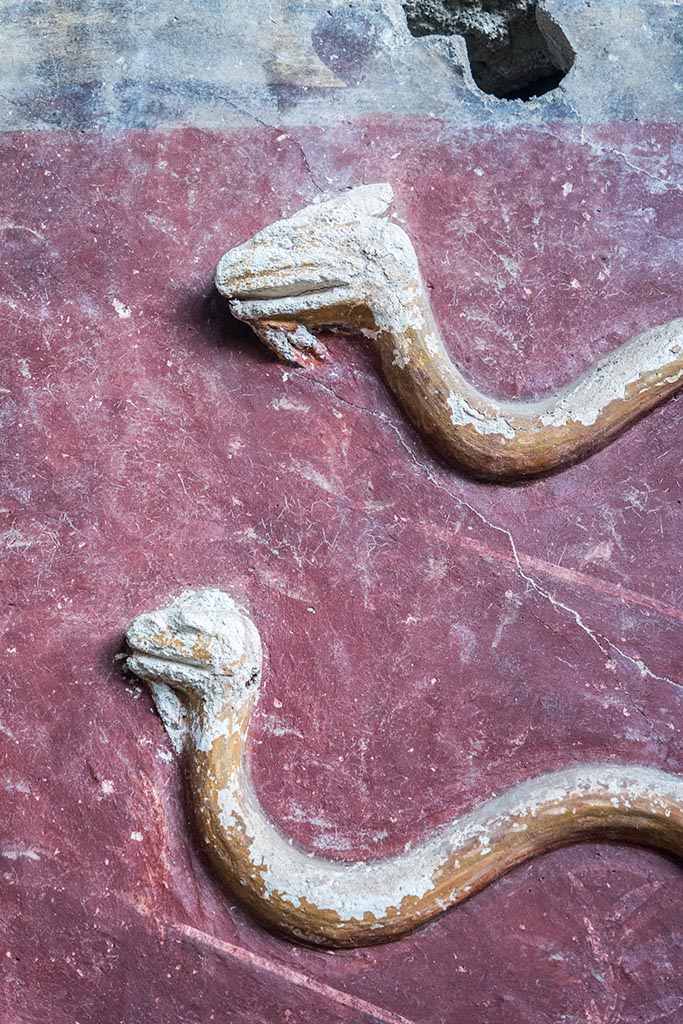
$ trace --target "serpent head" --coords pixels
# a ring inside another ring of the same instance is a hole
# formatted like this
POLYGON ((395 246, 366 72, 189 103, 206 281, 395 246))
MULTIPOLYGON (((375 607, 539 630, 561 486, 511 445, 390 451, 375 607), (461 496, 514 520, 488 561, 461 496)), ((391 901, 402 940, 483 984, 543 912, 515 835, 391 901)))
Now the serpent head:
POLYGON ((249 617, 227 594, 214 589, 185 592, 165 608, 138 616, 127 629, 126 638, 130 651, 126 664, 128 669, 152 685, 164 684, 188 697, 211 701, 222 699, 228 686, 235 702, 256 691, 260 677, 261 661, 261 646, 258 631, 249 617))
POLYGON ((301 365, 309 354, 324 355, 324 350, 307 328, 343 326, 374 330, 410 284, 420 279, 417 261, 410 239, 400 227, 383 218, 394 197, 390 184, 361 185, 332 200, 309 206, 290 217, 268 226, 246 242, 224 254, 216 272, 216 289, 228 299, 232 313, 239 319, 249 322, 261 340, 284 361, 301 365))

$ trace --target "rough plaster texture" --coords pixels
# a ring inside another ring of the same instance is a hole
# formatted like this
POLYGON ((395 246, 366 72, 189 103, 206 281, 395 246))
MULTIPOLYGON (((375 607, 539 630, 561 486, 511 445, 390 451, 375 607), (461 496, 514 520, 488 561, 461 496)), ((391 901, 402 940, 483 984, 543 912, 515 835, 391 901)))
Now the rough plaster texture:
MULTIPOLYGON (((231 319, 210 286, 220 254, 319 195, 363 182, 390 180, 453 355, 481 385, 508 398, 555 389, 621 340, 680 314, 683 229, 679 80, 680 6, 673 4, 552 4, 578 56, 561 92, 526 105, 482 97, 453 71, 452 45, 408 35, 344 50, 344 76, 316 55, 312 31, 329 9, 313 3, 215 6, 8 4, 3 8, 2 165, 3 539, 2 852, 3 980, 0 1015, 12 1023, 235 1022, 651 1022, 683 1019, 683 872, 657 854, 598 845, 553 853, 517 871, 427 929, 396 945, 331 956, 293 947, 261 931, 216 885, 191 833, 179 762, 147 692, 122 678, 118 655, 126 622, 189 586, 221 585, 251 609, 264 638, 267 678, 254 746, 255 785, 268 812, 300 843, 346 860, 390 851, 534 772, 606 757, 683 772, 680 398, 657 410, 613 446, 561 476, 513 489, 476 484, 441 466, 399 416, 360 339, 327 338, 332 359, 314 374, 281 368, 231 319)), ((344 7, 334 16, 346 26, 389 9, 344 7)))

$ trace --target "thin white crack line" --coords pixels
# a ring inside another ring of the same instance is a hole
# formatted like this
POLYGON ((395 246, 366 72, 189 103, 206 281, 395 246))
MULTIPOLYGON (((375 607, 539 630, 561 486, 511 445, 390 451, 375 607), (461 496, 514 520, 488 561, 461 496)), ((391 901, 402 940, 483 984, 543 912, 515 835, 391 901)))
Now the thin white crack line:
POLYGON ((602 156, 606 153, 620 158, 628 168, 664 186, 668 189, 672 189, 679 192, 683 192, 683 186, 672 181, 667 177, 662 177, 634 163, 619 149, 615 146, 608 145, 604 145, 590 138, 586 132, 586 126, 582 124, 580 132, 581 143, 588 146, 595 155, 602 156))
POLYGON ((436 478, 428 467, 419 460, 402 435, 399 429, 386 414, 355 404, 344 398, 327 385, 312 377, 301 377, 311 384, 322 389, 338 401, 358 411, 368 414, 377 419, 392 430, 416 467, 427 476, 432 485, 444 492, 461 507, 465 507, 472 513, 487 527, 502 534, 507 538, 518 574, 534 591, 547 600, 556 610, 560 609, 572 617, 578 626, 596 645, 604 656, 608 656, 610 651, 618 655, 621 659, 637 668, 641 676, 669 684, 678 689, 683 689, 683 683, 655 673, 640 659, 628 654, 608 638, 587 626, 579 612, 554 596, 537 582, 535 578, 523 569, 514 537, 508 529, 492 522, 479 510, 436 478))
MULTIPOLYGON (((683 193, 683 186, 666 177, 662 177, 632 162, 625 153, 615 146, 601 144, 588 136, 585 124, 580 125, 580 144, 588 147, 595 156, 601 157, 607 155, 613 156, 619 159, 630 169, 634 172, 656 182, 667 190, 672 190, 683 193)), ((563 137, 545 127, 538 126, 540 131, 559 142, 565 144, 569 141, 569 137, 563 137)))

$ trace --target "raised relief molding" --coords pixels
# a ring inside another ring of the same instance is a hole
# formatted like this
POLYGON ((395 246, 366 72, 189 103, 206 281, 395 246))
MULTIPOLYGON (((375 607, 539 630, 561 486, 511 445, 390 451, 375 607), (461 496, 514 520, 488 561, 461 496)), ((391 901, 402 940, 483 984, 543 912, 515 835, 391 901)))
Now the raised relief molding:
POLYGON ((450 463, 476 476, 492 480, 516 480, 557 470, 583 459, 606 444, 633 422, 680 388, 683 381, 683 318, 646 331, 594 363, 586 372, 552 396, 533 402, 504 402, 483 394, 463 376, 448 356, 435 323, 410 237, 397 225, 384 218, 394 196, 388 183, 357 187, 335 199, 306 207, 289 219, 277 221, 222 257, 216 273, 216 287, 228 300, 233 315, 251 325, 258 337, 283 361, 300 366, 325 351, 314 335, 321 329, 345 329, 363 333, 377 348, 386 380, 415 429, 450 463))
POLYGON ((258 631, 247 613, 221 590, 187 592, 167 607, 135 618, 126 635, 131 650, 126 667, 152 686, 158 704, 188 752, 191 797, 203 842, 216 870, 231 892, 268 926, 294 940, 326 947, 351 947, 397 939, 475 893, 514 866, 546 850, 584 840, 616 840, 652 846, 679 856, 683 853, 683 779, 659 770, 632 765, 598 764, 573 767, 532 778, 433 831, 426 840, 394 856, 350 864, 309 853, 288 840, 265 815, 251 781, 248 753, 249 724, 260 694, 261 646, 258 631))

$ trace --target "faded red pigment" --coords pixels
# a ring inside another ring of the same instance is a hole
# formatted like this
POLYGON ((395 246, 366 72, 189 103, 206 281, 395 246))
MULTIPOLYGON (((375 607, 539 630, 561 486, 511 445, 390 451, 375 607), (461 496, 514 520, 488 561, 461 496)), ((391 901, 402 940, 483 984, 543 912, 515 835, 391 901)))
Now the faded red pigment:
POLYGON ((330 362, 301 372, 279 366, 228 313, 210 284, 221 253, 326 191, 387 179, 397 192, 394 215, 412 236, 448 350, 477 384, 503 397, 537 396, 564 384, 598 356, 649 326, 683 315, 683 181, 675 126, 568 128, 459 132, 435 122, 375 119, 329 129, 7 135, 2 144, 0 329, 3 339, 4 673, 0 715, 5 778, 1 821, 3 1022, 398 1022, 683 1021, 683 869, 655 853, 604 845, 563 850, 524 866, 424 930, 394 945, 331 955, 297 948, 262 931, 212 879, 183 798, 182 770, 146 692, 124 677, 117 659, 127 622, 190 587, 219 585, 248 607, 266 643, 264 689, 253 735, 254 776, 262 802, 288 836, 325 855, 353 860, 386 854, 522 778, 563 765, 611 758, 683 772, 681 400, 674 397, 597 456, 559 475, 515 488, 477 484, 442 466, 402 418, 361 339, 329 337, 330 362))

